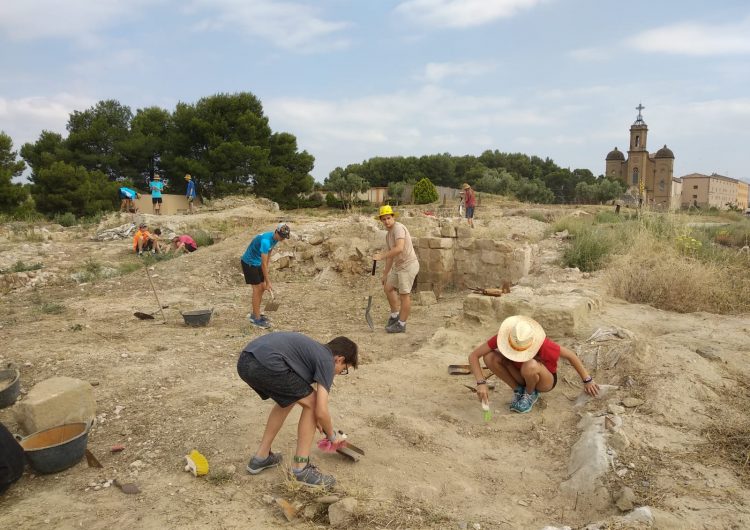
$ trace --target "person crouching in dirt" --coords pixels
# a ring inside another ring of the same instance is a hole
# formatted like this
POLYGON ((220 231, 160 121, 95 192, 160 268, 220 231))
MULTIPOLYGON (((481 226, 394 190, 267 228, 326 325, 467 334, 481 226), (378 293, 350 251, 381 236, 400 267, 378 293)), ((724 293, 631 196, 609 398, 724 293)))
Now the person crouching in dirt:
POLYGON ((270 255, 277 242, 290 237, 290 227, 283 223, 279 223, 274 231, 262 233, 254 237, 252 241, 241 258, 241 265, 246 284, 252 285, 252 313, 249 318, 250 322, 254 325, 261 328, 269 328, 272 323, 259 311, 264 292, 272 289, 269 272, 270 255))
POLYGON ((160 250, 159 236, 161 233, 160 229, 156 229, 153 234, 149 233, 147 224, 142 223, 136 232, 133 239, 133 248, 139 257, 145 251, 155 253, 159 252, 160 250))
POLYGON ((387 333, 402 333, 406 331, 406 322, 410 314, 411 302, 411 289, 419 270, 419 263, 413 247, 409 231, 405 226, 395 220, 398 214, 393 211, 390 205, 380 206, 379 215, 375 218, 380 220, 387 231, 386 238, 387 251, 374 254, 373 259, 377 261, 385 260, 382 282, 390 307, 390 315, 385 328, 387 333))
POLYGON ((502 323, 497 334, 476 348, 468 357, 472 373, 476 378, 477 396, 481 402, 487 402, 488 398, 487 384, 480 366, 480 359, 484 359, 485 365, 514 391, 509 410, 520 413, 528 413, 538 399, 541 392, 550 392, 557 384, 557 365, 560 358, 565 359, 575 368, 582 380, 585 392, 594 397, 598 396, 599 388, 574 352, 550 340, 540 324, 530 317, 518 315, 506 318, 502 323))
POLYGON ((237 366, 238 375, 264 400, 271 398, 275 403, 268 417, 260 445, 247 466, 247 471, 254 475, 281 463, 282 455, 271 451, 272 443, 294 406, 299 404, 302 409, 298 423, 296 449, 292 465, 292 476, 304 485, 331 487, 336 483, 334 476, 322 474, 310 461, 310 454, 316 427, 335 446, 342 443, 334 429, 328 405, 331 386, 336 375, 346 375, 349 369, 358 367, 358 345, 346 337, 336 337, 326 344, 322 344, 300 333, 288 332, 276 332, 264 335, 247 344, 240 355, 237 366), (311 387, 316 382, 317 389, 311 387))
POLYGON ((197 250, 197 245, 193 238, 186 234, 179 236, 175 235, 172 239, 172 251, 177 254, 186 253, 191 253, 197 250))

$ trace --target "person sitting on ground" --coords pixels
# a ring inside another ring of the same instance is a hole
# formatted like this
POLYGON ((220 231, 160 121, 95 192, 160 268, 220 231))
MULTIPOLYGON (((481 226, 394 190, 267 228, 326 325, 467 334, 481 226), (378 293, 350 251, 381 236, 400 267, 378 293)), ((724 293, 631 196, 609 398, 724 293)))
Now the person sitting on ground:
POLYGON ((197 245, 193 238, 185 234, 180 236, 176 235, 172 238, 172 249, 176 254, 185 253, 189 253, 193 252, 197 250, 197 245))
POLYGON ((133 239, 133 248, 139 257, 145 251, 151 251, 152 253, 156 253, 160 251, 159 236, 161 233, 160 229, 156 229, 152 235, 148 230, 148 227, 146 223, 142 223, 136 232, 133 239))
POLYGON ((410 314, 411 302, 411 290, 415 279, 419 271, 419 262, 413 247, 410 233, 404 225, 396 221, 397 213, 393 211, 390 205, 380 206, 379 215, 375 218, 380 220, 387 231, 386 236, 387 251, 377 253, 372 257, 376 261, 386 260, 382 278, 383 287, 390 306, 390 315, 385 328, 387 333, 402 333, 406 331, 406 322, 410 314))
POLYGON ((190 214, 194 213, 194 202, 196 195, 196 189, 195 184, 190 174, 186 174, 184 178, 187 182, 186 193, 187 202, 188 200, 189 209, 188 213, 190 214))
POLYGON ((468 357, 471 370, 476 379, 477 396, 481 402, 486 403, 488 399, 487 384, 480 365, 480 359, 484 359, 484 363, 493 373, 510 387, 514 393, 509 409, 520 414, 529 412, 538 399, 540 392, 550 392, 557 383, 557 361, 562 358, 569 362, 578 373, 582 380, 585 392, 594 397, 598 396, 599 387, 588 373, 576 353, 550 340, 541 325, 530 317, 517 315, 506 318, 502 323, 497 334, 477 347, 468 357))
POLYGON ((263 328, 269 328, 272 323, 259 311, 264 292, 272 289, 269 272, 270 255, 277 242, 290 237, 290 227, 284 223, 279 223, 274 231, 262 233, 254 237, 241 258, 241 265, 246 284, 252 285, 252 312, 249 319, 253 325, 263 328))
POLYGON ((136 213, 137 209, 134 204, 134 200, 141 196, 134 190, 130 188, 126 187, 119 187, 119 196, 121 200, 121 204, 120 211, 123 212, 136 213))
POLYGON ((281 463, 282 455, 271 451, 272 444, 287 417, 296 404, 303 408, 298 421, 296 449, 292 466, 292 476, 303 485, 331 487, 336 483, 334 476, 322 474, 310 461, 310 454, 316 428, 336 447, 342 441, 334 428, 328 405, 331 388, 335 375, 346 375, 349 369, 358 367, 358 346, 347 337, 336 337, 326 344, 322 344, 300 333, 288 332, 276 332, 264 335, 247 344, 240 355, 237 365, 238 374, 263 400, 272 399, 276 402, 268 417, 260 445, 247 466, 247 471, 254 475, 281 463))

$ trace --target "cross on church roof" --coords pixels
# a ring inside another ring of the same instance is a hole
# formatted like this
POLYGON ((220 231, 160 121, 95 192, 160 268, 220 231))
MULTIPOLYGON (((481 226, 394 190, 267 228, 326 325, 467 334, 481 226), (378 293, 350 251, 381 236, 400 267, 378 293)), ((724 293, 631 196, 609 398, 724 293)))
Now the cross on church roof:
POLYGON ((643 118, 641 112, 642 110, 646 108, 646 107, 642 105, 643 104, 639 102, 639 104, 636 108, 637 111, 638 109, 638 115, 635 124, 644 124, 643 118))

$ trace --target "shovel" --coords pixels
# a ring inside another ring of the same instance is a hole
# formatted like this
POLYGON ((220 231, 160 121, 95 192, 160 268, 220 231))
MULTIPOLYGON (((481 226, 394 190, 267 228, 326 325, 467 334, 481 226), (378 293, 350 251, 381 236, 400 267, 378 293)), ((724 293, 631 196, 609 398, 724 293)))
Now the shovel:
MULTIPOLYGON (((365 313, 365 318, 368 325, 373 332, 374 330, 374 324, 370 312, 372 305, 372 301, 373 297, 371 293, 368 297, 368 301, 365 313)), ((375 276, 376 267, 377 261, 373 260, 371 276, 375 276)))
MULTIPOLYGON (((364 451, 355 445, 351 444, 347 439, 345 444, 337 449, 337 453, 347 457, 351 460, 355 462, 359 461, 361 457, 365 455, 364 451)), ((342 435, 345 434, 341 431, 337 431, 342 435)))
POLYGON ((269 290, 271 298, 271 300, 266 302, 264 309, 265 312, 273 312, 278 310, 280 304, 276 301, 275 296, 275 294, 273 290, 269 290))

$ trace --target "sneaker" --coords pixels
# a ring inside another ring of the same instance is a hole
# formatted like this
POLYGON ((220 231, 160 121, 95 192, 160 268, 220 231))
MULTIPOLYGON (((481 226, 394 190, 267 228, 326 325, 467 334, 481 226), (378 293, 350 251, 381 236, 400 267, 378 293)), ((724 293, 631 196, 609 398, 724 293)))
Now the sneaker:
POLYGON ((521 385, 520 385, 516 387, 513 392, 513 396, 512 400, 510 404, 510 408, 512 411, 515 405, 516 405, 518 401, 524 393, 525 388, 521 385))
POLYGON ((337 480, 333 476, 324 474, 319 471, 316 466, 308 463, 302 470, 292 469, 293 474, 297 481, 309 486, 322 486, 326 488, 334 486, 337 480))
POLYGON ((394 317, 389 317, 388 322, 387 320, 386 328, 389 327, 398 322, 398 316, 394 317))
POLYGON ((271 324, 271 320, 264 314, 261 314, 260 316, 260 320, 261 320, 270 324, 271 324))
POLYGON ((259 459, 255 456, 252 457, 246 468, 249 473, 254 475, 259 473, 265 469, 279 465, 282 460, 282 455, 277 453, 269 452, 269 456, 264 459, 259 459))
POLYGON ((527 413, 531 411, 536 400, 533 396, 533 394, 528 394, 524 392, 524 393, 519 399, 516 403, 511 409, 515 412, 522 413, 527 413))
POLYGON ((406 324, 400 324, 397 319, 396 322, 390 325, 385 328, 387 333, 404 333, 406 329, 406 324))
POLYGON ((530 396, 531 402, 532 400, 532 405, 536 403, 538 401, 540 394, 537 390, 534 390, 532 394, 530 396))
POLYGON ((250 323, 257 327, 266 329, 271 327, 271 324, 267 321, 260 318, 257 319, 252 316, 250 316, 249 321, 250 319, 250 323))

